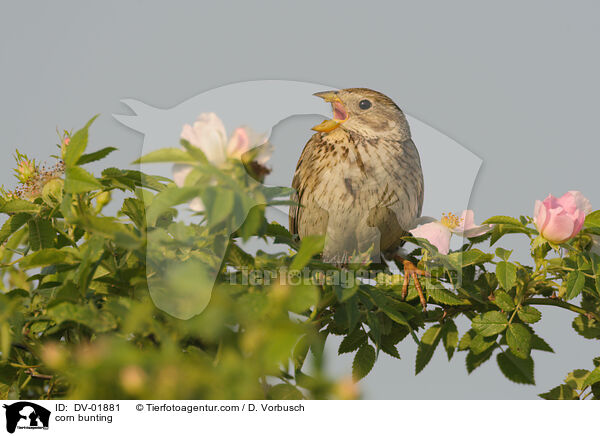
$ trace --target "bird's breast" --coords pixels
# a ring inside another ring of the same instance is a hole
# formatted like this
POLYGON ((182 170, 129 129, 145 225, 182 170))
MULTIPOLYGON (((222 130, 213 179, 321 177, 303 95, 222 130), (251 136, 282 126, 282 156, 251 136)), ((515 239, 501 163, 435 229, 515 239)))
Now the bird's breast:
POLYGON ((381 205, 388 205, 400 201, 409 202, 413 199, 417 201, 417 184, 411 180, 422 178, 419 161, 410 163, 411 156, 406 156, 405 150, 385 141, 362 141, 358 143, 345 143, 323 144, 322 158, 318 160, 315 170, 310 172, 315 176, 311 184, 314 188, 314 197, 322 208, 337 210, 342 213, 359 214, 381 205), (398 190, 401 194, 399 199, 398 190))

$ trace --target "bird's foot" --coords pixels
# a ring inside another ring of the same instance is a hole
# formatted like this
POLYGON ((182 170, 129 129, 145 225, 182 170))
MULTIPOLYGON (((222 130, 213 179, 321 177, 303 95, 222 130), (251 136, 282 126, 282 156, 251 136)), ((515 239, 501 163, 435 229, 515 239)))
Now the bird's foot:
POLYGON ((398 258, 394 260, 401 260, 404 267, 404 278, 402 291, 401 296, 402 300, 406 299, 408 292, 408 288, 411 277, 414 281, 414 285, 416 289, 424 312, 427 308, 427 303, 423 291, 423 289, 419 281, 419 276, 429 277, 430 275, 428 272, 417 268, 413 263, 408 260, 402 258, 398 258))

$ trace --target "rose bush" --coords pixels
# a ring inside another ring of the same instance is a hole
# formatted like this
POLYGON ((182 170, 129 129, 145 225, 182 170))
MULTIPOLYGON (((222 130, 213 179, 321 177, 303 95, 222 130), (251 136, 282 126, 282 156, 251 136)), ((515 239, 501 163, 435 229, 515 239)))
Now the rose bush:
MULTIPOLYGON (((361 394, 354 382, 368 375, 381 352, 400 359, 397 344, 404 340, 414 341, 416 352, 415 373, 421 373, 439 347, 451 358, 463 352, 469 374, 494 357, 501 374, 514 383, 535 384, 534 359, 541 352, 552 353, 552 338, 541 339, 534 326, 543 321, 539 306, 553 306, 572 312, 574 332, 593 341, 600 339, 600 261, 595 240, 600 233, 600 211, 593 211, 582 195, 573 191, 557 199, 550 197, 536 205, 534 217, 494 216, 476 227, 471 210, 422 225, 405 238, 415 246, 407 257, 430 276, 422 278, 429 309, 423 312, 413 283, 402 300, 402 284, 392 268, 358 263, 341 270, 320 261, 323 237, 305 238, 301 244, 282 226, 265 218, 266 206, 289 203, 290 189, 262 186, 264 161, 247 129, 237 129, 229 140, 217 116, 207 115, 182 131, 182 148, 161 149, 139 159, 143 162, 175 164, 174 181, 129 169, 108 168, 95 176, 84 167, 116 150, 110 147, 87 153, 88 126, 61 139, 61 162, 45 170, 26 157, 18 157, 19 185, 12 191, 3 190, 0 211, 7 217, 0 230, 1 287, 0 300, 0 398, 62 398, 180 398, 355 398, 361 394), (338 353, 354 353, 351 379, 331 380, 324 371, 324 343, 331 334, 343 337, 338 353), (512 251, 498 246, 506 234, 517 234, 531 242, 531 263, 514 262, 512 251), (242 246, 250 237, 288 246, 289 251, 247 253, 242 246), (198 314, 188 310, 194 296, 209 287, 213 290, 206 308, 198 314), (178 206, 185 206, 198 197, 203 203, 191 220, 180 218, 178 206), (460 250, 450 251, 449 243, 452 233, 467 238, 460 250), (471 328, 460 333, 454 319, 467 318, 471 328), (171 310, 187 313, 187 317, 172 317, 171 310)), ((585 370, 574 370, 562 384, 540 396, 567 399, 600 398, 600 358, 585 370)))

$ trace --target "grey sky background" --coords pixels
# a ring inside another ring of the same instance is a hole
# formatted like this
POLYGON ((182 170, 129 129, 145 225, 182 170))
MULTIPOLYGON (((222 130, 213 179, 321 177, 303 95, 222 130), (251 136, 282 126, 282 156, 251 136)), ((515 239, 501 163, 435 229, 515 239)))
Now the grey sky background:
MULTIPOLYGON (((160 6, 140 1, 106 1, 88 6, 74 0, 32 4, 4 2, 0 5, 0 113, 3 157, 0 183, 12 186, 12 153, 15 147, 41 160, 55 152, 56 128, 78 128, 97 112, 102 114, 92 131, 90 148, 113 145, 120 149, 109 158, 110 165, 125 166, 140 155, 144 138, 110 117, 114 113, 129 113, 120 100, 130 97, 160 108, 170 108, 204 91, 233 82, 262 79, 282 79, 331 84, 336 87, 370 87, 389 95, 409 114, 458 142, 483 160, 470 203, 479 219, 498 214, 532 214, 534 200, 578 188, 600 209, 600 194, 596 177, 599 154, 597 137, 600 65, 597 49, 600 38, 600 5, 594 2, 506 1, 494 5, 476 1, 434 2, 303 2, 296 7, 282 2, 263 3, 237 2, 206 3, 173 1, 160 6)), ((368 398, 512 399, 532 397, 558 384, 570 369, 591 367, 591 359, 598 354, 598 342, 578 337, 570 326, 573 315, 548 307, 535 330, 553 346, 557 354, 535 352, 537 386, 527 387, 514 384, 501 375, 494 360, 467 376, 462 352, 448 364, 441 348, 421 375, 414 377, 415 344, 407 339, 400 347, 401 361, 381 356, 374 371, 361 384, 368 398)), ((330 369, 336 376, 351 373, 351 356, 335 357, 336 344, 332 341, 330 369)), ((288 120, 288 132, 301 131, 317 119, 288 120)), ((460 180, 460 168, 450 164, 443 175, 451 187, 453 179, 460 180)), ((517 258, 525 259, 528 247, 518 237, 506 240, 518 248, 517 258)), ((467 329, 466 322, 458 326, 462 335, 467 329)), ((104 161, 91 169, 107 165, 104 161)))

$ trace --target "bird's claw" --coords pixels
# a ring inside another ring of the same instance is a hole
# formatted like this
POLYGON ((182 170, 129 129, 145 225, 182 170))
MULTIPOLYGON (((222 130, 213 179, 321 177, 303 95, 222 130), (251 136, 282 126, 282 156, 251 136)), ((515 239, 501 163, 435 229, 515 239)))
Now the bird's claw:
POLYGON ((407 260, 403 259, 402 260, 404 268, 404 278, 402 292, 401 296, 402 300, 405 300, 408 293, 408 288, 411 277, 414 281, 414 284, 416 289, 419 296, 420 302, 423 308, 423 311, 426 311, 427 307, 426 299, 424 295, 423 290, 418 278, 420 276, 424 276, 429 277, 430 275, 428 272, 417 268, 413 263, 407 260))

